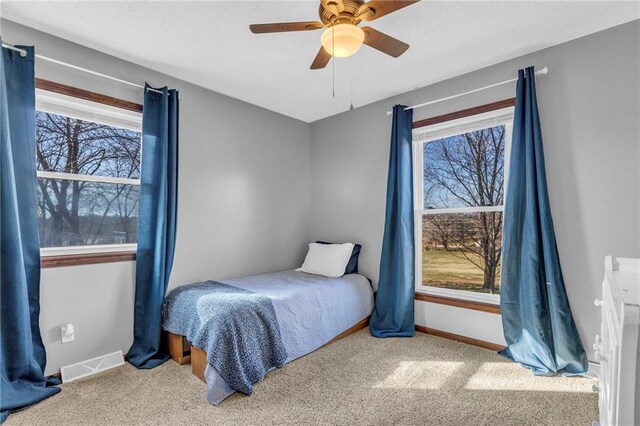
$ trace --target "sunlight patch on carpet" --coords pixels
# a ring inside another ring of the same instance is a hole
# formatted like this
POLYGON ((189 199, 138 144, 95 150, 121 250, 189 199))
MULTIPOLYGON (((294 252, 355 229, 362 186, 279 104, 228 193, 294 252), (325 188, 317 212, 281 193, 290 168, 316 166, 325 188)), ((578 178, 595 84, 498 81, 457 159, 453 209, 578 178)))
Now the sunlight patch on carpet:
POLYGON ((408 389, 439 389, 445 383, 448 378, 459 370, 465 364, 463 362, 433 361, 402 361, 392 374, 379 383, 372 387, 377 388, 408 389))

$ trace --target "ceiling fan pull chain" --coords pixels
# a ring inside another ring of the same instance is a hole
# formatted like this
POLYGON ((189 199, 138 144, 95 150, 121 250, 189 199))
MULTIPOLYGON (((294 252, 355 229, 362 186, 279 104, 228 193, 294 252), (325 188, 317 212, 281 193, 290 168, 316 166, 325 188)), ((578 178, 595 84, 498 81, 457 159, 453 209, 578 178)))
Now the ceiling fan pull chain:
POLYGON ((350 64, 350 110, 354 110, 353 99, 353 57, 349 58, 350 64))
MULTIPOLYGON (((332 97, 335 98, 335 64, 336 60, 334 56, 334 60, 332 62, 332 97)), ((335 34, 334 27, 331 27, 332 33, 332 55, 334 55, 335 51, 335 34)))

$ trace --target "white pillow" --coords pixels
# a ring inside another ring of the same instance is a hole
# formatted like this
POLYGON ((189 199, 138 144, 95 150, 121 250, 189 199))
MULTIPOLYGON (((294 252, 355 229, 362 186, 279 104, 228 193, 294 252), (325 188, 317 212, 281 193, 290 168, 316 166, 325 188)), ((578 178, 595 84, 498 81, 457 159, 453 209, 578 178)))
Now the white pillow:
POLYGON ((334 244, 325 244, 311 243, 303 265, 295 271, 297 271, 329 277, 340 277, 344 275, 346 267, 350 259, 354 247, 354 243, 334 244))

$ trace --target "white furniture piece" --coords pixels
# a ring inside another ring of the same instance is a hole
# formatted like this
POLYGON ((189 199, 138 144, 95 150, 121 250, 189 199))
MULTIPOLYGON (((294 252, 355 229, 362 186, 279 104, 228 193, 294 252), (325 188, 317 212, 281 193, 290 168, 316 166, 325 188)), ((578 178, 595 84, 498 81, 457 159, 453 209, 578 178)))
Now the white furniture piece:
POLYGON ((640 322, 640 259, 618 258, 605 256, 605 274, 602 287, 602 300, 595 299, 595 305, 602 308, 601 334, 597 336, 594 346, 595 352, 595 360, 600 363, 599 390, 600 425, 605 426, 616 425, 625 426, 640 425, 640 358, 639 354, 640 322))

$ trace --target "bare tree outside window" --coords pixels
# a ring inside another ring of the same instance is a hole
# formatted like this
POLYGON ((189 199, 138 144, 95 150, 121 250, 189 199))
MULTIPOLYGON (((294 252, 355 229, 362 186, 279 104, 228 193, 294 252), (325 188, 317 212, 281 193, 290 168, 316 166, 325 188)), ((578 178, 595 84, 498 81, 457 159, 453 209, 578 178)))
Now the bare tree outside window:
POLYGON ((424 208, 428 211, 422 216, 423 284, 454 289, 498 294, 502 235, 502 208, 504 200, 505 125, 498 125, 424 143, 423 150, 424 172, 424 208))
POLYGON ((138 185, 130 183, 139 180, 141 136, 139 132, 94 122, 38 111, 36 117, 36 155, 39 174, 38 213, 41 247, 51 247, 135 243, 137 239, 138 185))

